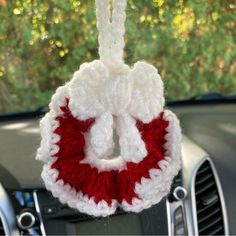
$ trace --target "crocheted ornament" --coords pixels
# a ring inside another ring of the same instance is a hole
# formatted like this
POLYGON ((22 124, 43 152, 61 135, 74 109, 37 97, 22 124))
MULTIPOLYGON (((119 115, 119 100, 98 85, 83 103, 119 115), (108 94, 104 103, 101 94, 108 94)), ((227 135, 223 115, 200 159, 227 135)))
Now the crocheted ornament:
POLYGON ((77 209, 81 212, 96 216, 106 216, 114 213, 119 206, 126 211, 138 212, 159 202, 169 191, 173 179, 180 169, 180 151, 181 133, 178 120, 172 112, 164 109, 163 84, 158 72, 153 66, 143 62, 138 62, 131 68, 124 64, 123 58, 126 0, 113 0, 113 8, 111 17, 108 0, 96 0, 97 27, 99 32, 99 49, 100 59, 92 62, 83 64, 73 77, 71 81, 59 88, 53 96, 49 106, 50 110, 40 122, 42 141, 37 153, 37 159, 44 162, 42 177, 48 190, 63 203, 67 203, 71 207, 77 209), (115 132, 119 137, 120 156, 112 157, 115 145, 113 138, 115 132))

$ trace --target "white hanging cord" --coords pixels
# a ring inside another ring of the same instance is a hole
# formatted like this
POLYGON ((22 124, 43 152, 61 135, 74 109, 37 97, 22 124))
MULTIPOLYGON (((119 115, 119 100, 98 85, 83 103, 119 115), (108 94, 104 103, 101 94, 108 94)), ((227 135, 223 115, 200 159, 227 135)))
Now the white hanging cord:
POLYGON ((99 34, 98 43, 99 41, 99 54, 102 61, 112 69, 117 68, 124 65, 123 58, 123 53, 125 44, 124 40, 125 28, 125 22, 126 16, 125 11, 127 3, 127 0, 113 0, 113 5, 112 16, 110 12, 109 0, 96 0, 96 6, 97 26, 99 34))

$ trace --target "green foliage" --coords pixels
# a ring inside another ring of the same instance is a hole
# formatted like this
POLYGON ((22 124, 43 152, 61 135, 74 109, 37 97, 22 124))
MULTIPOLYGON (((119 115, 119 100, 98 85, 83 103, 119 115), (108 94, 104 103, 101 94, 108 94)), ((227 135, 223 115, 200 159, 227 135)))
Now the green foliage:
MULTIPOLYGON (((127 63, 131 65, 137 61, 143 59, 153 64, 159 69, 166 86, 166 96, 174 101, 210 91, 219 92, 224 94, 235 93, 236 87, 236 5, 234 0, 198 0, 194 1, 180 0, 173 1, 169 0, 145 0, 141 1, 129 0, 126 25, 127 29, 126 38, 127 43, 125 59, 127 63)), ((8 0, 6 4, 2 4, 5 0, 0 0, 0 111, 10 111, 34 109, 49 102, 50 98, 56 87, 68 81, 74 71, 78 69, 81 63, 98 58, 97 49, 97 36, 94 4, 94 0, 49 0, 8 0)))

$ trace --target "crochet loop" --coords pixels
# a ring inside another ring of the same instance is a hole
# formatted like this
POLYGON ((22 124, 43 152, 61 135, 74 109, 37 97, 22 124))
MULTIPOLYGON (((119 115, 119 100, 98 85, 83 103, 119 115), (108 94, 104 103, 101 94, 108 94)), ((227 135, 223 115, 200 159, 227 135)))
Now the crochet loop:
POLYGON ((125 44, 124 40, 126 15, 125 12, 127 1, 125 0, 113 0, 112 11, 110 9, 109 0, 96 0, 96 9, 97 23, 97 27, 99 34, 98 40, 99 46, 99 53, 100 57, 104 64, 106 64, 110 70, 115 71, 120 71, 126 70, 128 66, 124 64, 123 59, 123 53, 125 44))

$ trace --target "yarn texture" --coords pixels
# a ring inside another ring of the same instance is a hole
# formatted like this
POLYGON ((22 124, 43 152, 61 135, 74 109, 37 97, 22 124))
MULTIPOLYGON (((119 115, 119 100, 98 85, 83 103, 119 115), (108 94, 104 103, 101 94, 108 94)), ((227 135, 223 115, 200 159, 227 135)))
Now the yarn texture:
POLYGON ((181 132, 178 119, 171 111, 164 109, 164 90, 163 83, 156 68, 145 62, 137 62, 132 68, 125 64, 123 60, 126 0, 113 0, 113 8, 111 16, 108 0, 96 0, 97 27, 99 31, 99 48, 100 60, 82 64, 79 70, 75 72, 71 81, 56 90, 49 105, 50 110, 40 122, 42 140, 37 153, 36 159, 44 162, 42 177, 48 190, 63 203, 82 212, 95 216, 107 216, 113 214, 119 206, 126 211, 139 212, 159 202, 163 197, 169 193, 171 184, 174 177, 178 172, 181 166, 181 132), (115 147, 114 132, 118 135, 118 143, 120 151, 120 155, 116 157, 112 156, 115 147))

